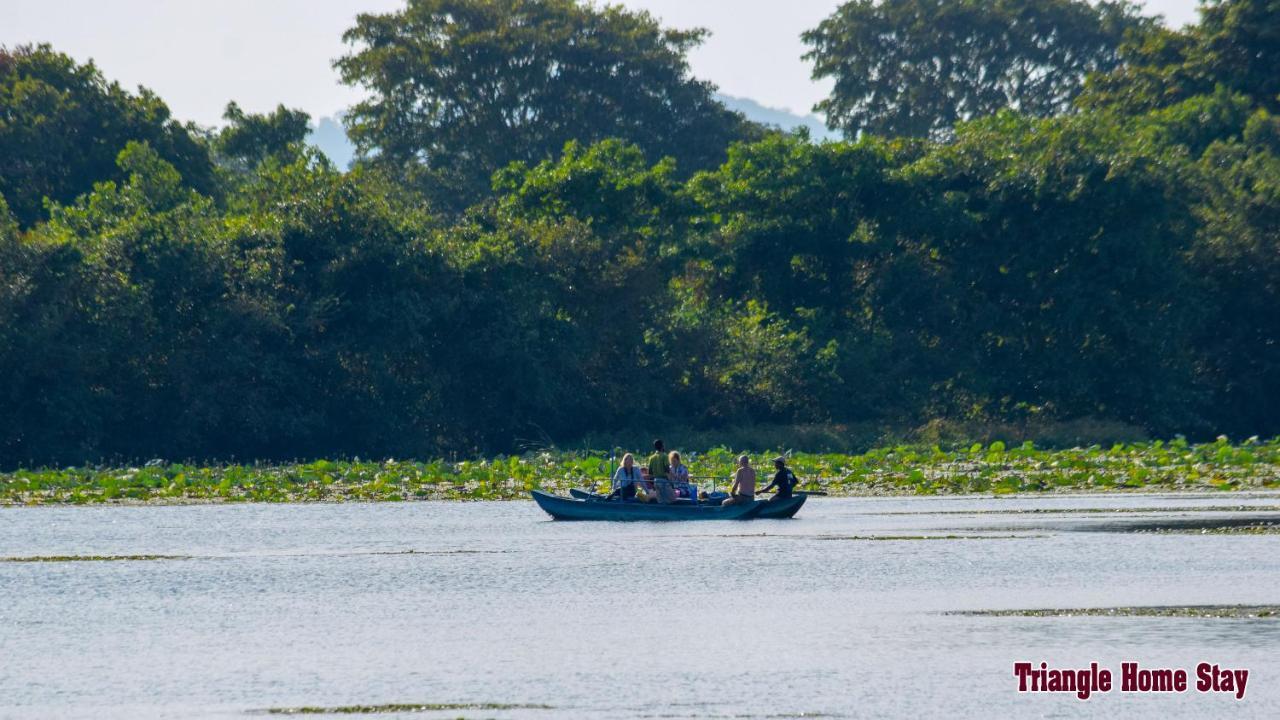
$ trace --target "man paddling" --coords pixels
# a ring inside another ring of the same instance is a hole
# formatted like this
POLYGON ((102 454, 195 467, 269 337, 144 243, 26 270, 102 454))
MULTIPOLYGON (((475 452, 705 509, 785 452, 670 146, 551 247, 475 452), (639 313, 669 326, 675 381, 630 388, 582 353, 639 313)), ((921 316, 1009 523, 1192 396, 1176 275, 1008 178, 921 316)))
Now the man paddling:
POLYGON ((776 492, 770 502, 793 498, 793 489, 799 482, 791 470, 785 466, 785 457, 774 457, 773 462, 776 471, 771 483, 760 492, 765 493, 776 488, 776 492))

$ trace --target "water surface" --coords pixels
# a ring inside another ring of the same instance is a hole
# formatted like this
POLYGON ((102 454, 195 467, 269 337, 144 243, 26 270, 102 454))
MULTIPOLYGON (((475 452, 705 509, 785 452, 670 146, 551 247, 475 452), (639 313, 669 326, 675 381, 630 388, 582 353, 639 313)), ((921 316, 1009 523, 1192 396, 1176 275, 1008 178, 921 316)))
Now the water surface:
POLYGON ((1037 717, 1225 716, 1280 717, 1280 619, 1149 617, 1016 617, 949 614, 969 610, 1194 605, 1280 605, 1280 535, 1197 533, 1227 518, 1280 522, 1280 494, 940 498, 814 499, 791 521, 634 524, 552 522, 530 502, 148 507, 7 508, 0 511, 0 557, 167 556, 173 559, 0 562, 0 716, 72 718, 196 717, 251 718, 268 709, 414 703, 466 706, 370 717, 627 718, 1002 716, 1037 717), (1019 695, 1011 668, 1020 659, 1069 668, 1097 661, 1118 673, 1121 661, 1192 669, 1201 660, 1252 670, 1244 701, 1225 695, 1098 695, 1083 703, 1069 695, 1019 695))

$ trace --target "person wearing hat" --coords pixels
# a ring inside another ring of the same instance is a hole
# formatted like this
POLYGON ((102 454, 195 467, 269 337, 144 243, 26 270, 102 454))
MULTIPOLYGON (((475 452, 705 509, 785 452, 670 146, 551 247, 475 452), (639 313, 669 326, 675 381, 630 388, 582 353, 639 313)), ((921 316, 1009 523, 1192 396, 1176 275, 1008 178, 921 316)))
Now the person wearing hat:
POLYGON ((792 490, 799 482, 790 469, 786 467, 784 457, 774 457, 773 462, 776 471, 771 484, 759 492, 764 493, 776 488, 776 492, 772 500, 781 500, 793 497, 792 490))

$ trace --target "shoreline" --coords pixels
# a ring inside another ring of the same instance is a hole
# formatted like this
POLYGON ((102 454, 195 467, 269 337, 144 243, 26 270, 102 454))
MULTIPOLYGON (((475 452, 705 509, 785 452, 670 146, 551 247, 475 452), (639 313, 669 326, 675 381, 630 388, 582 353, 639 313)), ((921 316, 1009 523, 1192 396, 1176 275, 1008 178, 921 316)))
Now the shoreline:
MULTIPOLYGON (((520 500, 536 489, 564 496, 572 488, 607 489, 617 455, 598 451, 545 451, 472 460, 319 460, 310 462, 200 465, 152 461, 142 465, 24 469, 0 473, 0 506, 65 505, 177 505, 257 502, 302 503, 520 500)), ((752 453, 762 487, 770 481, 771 457, 781 454, 800 481, 797 490, 821 491, 836 497, 1014 497, 1108 493, 1205 493, 1211 495, 1280 489, 1280 438, 1260 442, 1253 438, 1234 445, 1222 436, 1216 442, 1192 445, 1182 439, 1044 450, 1029 442, 1011 448, 1000 442, 945 449, 938 446, 906 445, 880 448, 857 454, 776 451, 752 453)), ((722 447, 684 453, 701 489, 726 488, 739 451, 722 447)))
MULTIPOLYGON (((365 498, 290 498, 267 500, 247 498, 199 497, 116 498, 75 502, 63 499, 35 500, 0 499, 0 510, 23 508, 110 507, 118 508, 271 505, 405 504, 447 503, 453 504, 533 502, 528 494, 488 498, 457 497, 365 498)), ((1022 500, 1038 498, 1082 498, 1112 496, 1170 496, 1188 499, 1243 499, 1280 498, 1280 486, 1211 490, 1201 487, 1172 488, 1156 487, 1133 488, 1127 487, 1097 488, 1086 490, 1067 488, 1019 491, 1008 493, 917 493, 905 491, 847 492, 824 490, 828 495, 819 499, 882 499, 981 500, 1022 500)), ((556 494, 567 494, 567 489, 563 492, 557 489, 556 494)))

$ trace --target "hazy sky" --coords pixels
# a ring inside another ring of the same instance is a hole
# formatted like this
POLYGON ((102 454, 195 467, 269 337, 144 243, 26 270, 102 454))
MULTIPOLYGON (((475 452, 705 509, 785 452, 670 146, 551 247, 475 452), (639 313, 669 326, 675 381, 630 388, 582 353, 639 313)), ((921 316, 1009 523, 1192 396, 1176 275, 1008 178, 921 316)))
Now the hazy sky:
MULTIPOLYGON (((403 0, 223 0, 216 2, 157 0, 0 0, 0 45, 46 42, 81 61, 93 58, 106 75, 131 89, 142 84, 157 92, 180 119, 216 125, 227 102, 234 99, 248 111, 265 111, 280 103, 305 110, 315 117, 334 114, 358 98, 357 91, 341 85, 329 62, 346 51, 340 37, 358 12, 383 12, 403 5, 403 0)), ((648 10, 673 27, 709 27, 712 37, 690 57, 695 76, 715 82, 725 94, 749 97, 765 105, 805 113, 826 94, 827 86, 811 81, 799 33, 816 25, 840 4, 839 0, 622 0, 625 6, 648 10)), ((1148 11, 1162 13, 1172 27, 1194 21, 1196 0, 1147 0, 1148 11)))

